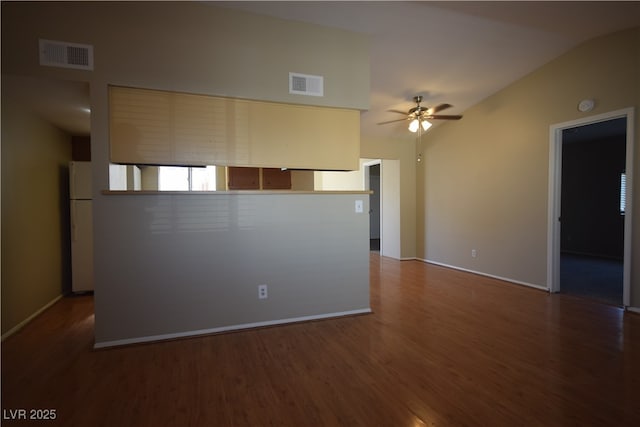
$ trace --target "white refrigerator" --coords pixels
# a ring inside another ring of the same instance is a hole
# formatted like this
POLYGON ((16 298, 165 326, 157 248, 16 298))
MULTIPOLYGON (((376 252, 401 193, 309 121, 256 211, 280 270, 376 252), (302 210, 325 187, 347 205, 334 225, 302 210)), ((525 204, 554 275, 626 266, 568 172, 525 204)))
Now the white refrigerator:
POLYGON ((91 167, 91 162, 74 161, 69 163, 70 201, 70 214, 72 285, 72 292, 82 292, 93 291, 94 287, 93 274, 93 237, 91 167))

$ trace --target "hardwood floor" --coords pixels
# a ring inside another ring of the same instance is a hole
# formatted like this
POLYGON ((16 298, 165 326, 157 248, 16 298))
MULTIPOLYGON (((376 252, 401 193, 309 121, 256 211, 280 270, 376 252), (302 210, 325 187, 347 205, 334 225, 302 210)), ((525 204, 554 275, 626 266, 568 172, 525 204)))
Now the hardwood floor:
POLYGON ((4 425, 115 426, 585 426, 638 426, 640 421, 640 316, 612 307, 565 295, 556 295, 415 261, 398 261, 371 254, 371 293, 373 314, 103 350, 93 350, 93 297, 66 297, 2 344, 2 404, 4 425), (55 421, 12 421, 8 419, 15 409, 55 409, 55 421))

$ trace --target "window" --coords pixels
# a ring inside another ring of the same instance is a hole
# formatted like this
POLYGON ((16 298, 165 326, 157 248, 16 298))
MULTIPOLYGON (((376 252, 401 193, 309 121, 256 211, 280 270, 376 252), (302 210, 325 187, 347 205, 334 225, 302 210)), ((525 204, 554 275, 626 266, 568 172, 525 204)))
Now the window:
POLYGON ((216 170, 215 166, 208 166, 204 168, 189 168, 190 172, 190 191, 216 191, 216 170))
POLYGON ((178 167, 160 166, 158 169, 158 191, 216 191, 216 171, 215 166, 209 166, 200 168, 196 167, 178 167))
POLYGON ((626 173, 622 172, 620 176, 620 214, 623 215, 625 214, 626 202, 626 173))

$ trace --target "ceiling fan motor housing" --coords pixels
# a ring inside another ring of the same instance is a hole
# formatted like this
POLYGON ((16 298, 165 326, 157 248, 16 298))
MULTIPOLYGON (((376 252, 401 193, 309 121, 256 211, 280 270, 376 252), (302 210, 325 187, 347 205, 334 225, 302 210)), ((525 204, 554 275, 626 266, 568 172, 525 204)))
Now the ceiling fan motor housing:
POLYGON ((378 123, 379 124, 385 124, 407 120, 411 121, 417 119, 422 122, 427 119, 432 120, 432 119, 439 120, 458 120, 463 117, 460 115, 447 115, 435 114, 441 111, 452 107, 452 105, 446 103, 438 105, 434 107, 424 107, 420 105, 423 99, 422 95, 417 95, 413 97, 413 99, 417 106, 412 108, 406 113, 399 110, 388 110, 391 112, 407 115, 405 119, 401 119, 378 123))

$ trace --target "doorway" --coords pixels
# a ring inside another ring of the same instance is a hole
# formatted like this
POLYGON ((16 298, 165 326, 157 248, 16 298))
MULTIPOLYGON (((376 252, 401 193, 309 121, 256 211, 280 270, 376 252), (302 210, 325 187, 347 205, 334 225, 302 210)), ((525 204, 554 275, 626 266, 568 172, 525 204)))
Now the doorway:
POLYGON ((561 213, 560 250, 560 292, 590 298, 621 307, 623 296, 624 217, 625 213, 623 184, 625 175, 626 127, 626 117, 568 128, 562 131, 561 213))
POLYGON ((549 240, 548 281, 550 291, 567 293, 587 297, 612 305, 629 306, 631 221, 630 204, 630 181, 632 177, 633 144, 632 139, 633 109, 627 109, 551 126, 550 145, 549 224, 549 240))
POLYGON ((391 159, 363 160, 362 164, 364 172, 364 188, 371 191, 371 175, 379 170, 379 197, 377 201, 374 196, 370 196, 370 209, 377 207, 379 214, 371 213, 372 221, 375 225, 370 226, 373 231, 378 231, 380 242, 379 255, 401 259, 401 227, 400 204, 400 160, 391 159), (372 173, 371 167, 375 168, 372 173))
POLYGON ((370 199, 369 222, 370 230, 369 234, 370 246, 370 251, 380 253, 381 245, 381 172, 380 161, 375 161, 365 164, 365 190, 371 191, 370 199))

